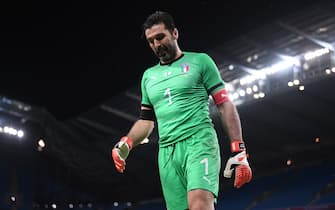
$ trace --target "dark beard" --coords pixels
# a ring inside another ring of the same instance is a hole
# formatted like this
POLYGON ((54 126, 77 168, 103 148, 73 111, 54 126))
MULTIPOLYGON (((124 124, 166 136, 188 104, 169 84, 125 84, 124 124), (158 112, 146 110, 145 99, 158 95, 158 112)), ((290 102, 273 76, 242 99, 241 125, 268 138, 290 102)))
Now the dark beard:
POLYGON ((159 58, 162 63, 168 63, 172 61, 176 56, 176 47, 172 45, 168 45, 170 46, 161 46, 156 50, 156 54, 158 58, 159 58))

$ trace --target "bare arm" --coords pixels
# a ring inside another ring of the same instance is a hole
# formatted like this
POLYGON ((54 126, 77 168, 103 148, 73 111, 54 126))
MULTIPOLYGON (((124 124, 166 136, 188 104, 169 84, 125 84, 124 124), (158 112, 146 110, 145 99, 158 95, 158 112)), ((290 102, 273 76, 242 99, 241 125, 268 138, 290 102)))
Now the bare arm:
POLYGON ((224 172, 224 177, 231 178, 235 169, 234 182, 234 187, 239 188, 245 184, 251 181, 252 177, 252 173, 251 169, 247 160, 246 149, 242 137, 242 132, 240 119, 236 108, 231 101, 227 101, 224 103, 217 106, 219 110, 221 119, 222 119, 225 131, 226 131, 231 142, 231 151, 234 155, 228 159, 226 165, 224 172))
POLYGON ((152 132, 154 127, 154 121, 148 120, 144 120, 140 119, 135 122, 127 135, 129 137, 133 140, 133 147, 137 145, 143 140, 149 136, 152 132))
POLYGON ((241 124, 240 120, 239 115, 235 106, 231 101, 228 101, 224 103, 217 106, 220 114, 220 117, 223 123, 224 128, 230 140, 230 141, 237 140, 243 140, 242 133, 241 124))
MULTIPOLYGON (((125 169, 125 161, 128 156, 131 149, 137 145, 151 134, 153 130, 154 126, 154 122, 151 116, 149 111, 149 114, 145 115, 140 116, 140 119, 135 122, 129 131, 127 135, 122 137, 118 143, 113 147, 112 152, 112 157, 114 161, 115 166, 118 172, 123 173, 125 169)), ((142 106, 141 109, 142 109, 141 114, 143 110, 143 109, 152 110, 150 109, 142 106)))
MULTIPOLYGON (((135 146, 137 145, 151 134, 153 130, 154 126, 154 121, 152 120, 148 120, 140 119, 135 122, 130 130, 127 135, 129 137, 133 140, 133 146, 135 146)), ((152 110, 150 109, 142 106, 141 109, 142 110, 152 110)))

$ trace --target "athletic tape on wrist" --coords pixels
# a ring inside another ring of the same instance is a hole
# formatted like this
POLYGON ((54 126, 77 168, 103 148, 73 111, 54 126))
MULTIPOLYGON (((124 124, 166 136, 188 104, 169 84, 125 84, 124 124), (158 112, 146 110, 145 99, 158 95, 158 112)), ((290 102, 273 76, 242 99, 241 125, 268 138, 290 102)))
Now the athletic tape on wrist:
POLYGON ((231 143, 231 152, 236 153, 234 152, 238 152, 245 151, 246 150, 244 142, 241 140, 233 140, 231 143))

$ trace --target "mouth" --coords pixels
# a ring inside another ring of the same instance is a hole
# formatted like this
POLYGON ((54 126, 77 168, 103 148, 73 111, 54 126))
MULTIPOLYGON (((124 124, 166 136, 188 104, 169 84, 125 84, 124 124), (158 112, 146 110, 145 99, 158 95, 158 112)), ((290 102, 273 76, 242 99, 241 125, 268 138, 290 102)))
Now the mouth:
POLYGON ((156 53, 158 57, 163 57, 167 54, 167 50, 166 47, 162 46, 161 46, 157 48, 156 53))

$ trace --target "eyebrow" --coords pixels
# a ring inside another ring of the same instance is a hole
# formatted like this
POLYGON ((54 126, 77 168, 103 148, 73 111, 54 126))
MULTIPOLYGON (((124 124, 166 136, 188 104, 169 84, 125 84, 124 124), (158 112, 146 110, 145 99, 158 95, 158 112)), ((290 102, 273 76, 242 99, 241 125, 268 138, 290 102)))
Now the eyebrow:
POLYGON ((163 33, 157 33, 159 34, 155 34, 154 36, 147 38, 147 42, 148 40, 149 42, 156 38, 160 36, 165 36, 165 34, 163 33))

